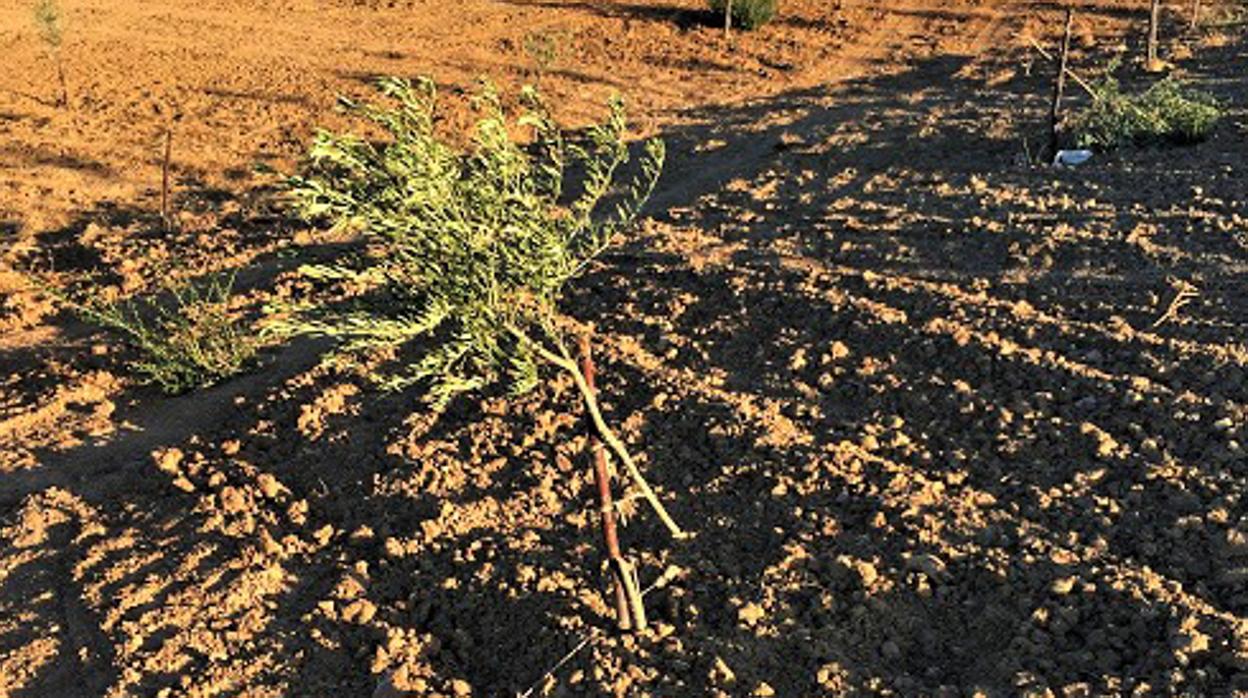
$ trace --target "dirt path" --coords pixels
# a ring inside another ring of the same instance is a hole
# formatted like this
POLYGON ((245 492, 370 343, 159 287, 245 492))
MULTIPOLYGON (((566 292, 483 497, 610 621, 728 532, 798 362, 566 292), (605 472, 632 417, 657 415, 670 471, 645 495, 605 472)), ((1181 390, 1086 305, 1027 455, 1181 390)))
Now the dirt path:
MULTIPOLYGON (((73 114, 42 105, 49 84, 21 3, 0 1, 0 39, 17 67, 0 77, 0 231, 10 237, 6 262, 46 259, 61 271, 100 269, 128 292, 149 286, 169 258, 191 269, 246 266, 245 293, 258 302, 287 282, 294 259, 337 252, 274 213, 248 167, 256 159, 287 164, 334 99, 376 72, 434 72, 455 94, 479 72, 519 80, 524 32, 543 27, 568 32, 569 57, 543 78, 572 123, 591 114, 610 88, 624 90, 647 129, 665 136, 673 156, 644 228, 575 289, 571 312, 598 325, 607 406, 678 518, 699 532, 696 544, 671 545, 644 515, 623 530, 648 584, 670 569, 670 580, 646 598, 657 625, 643 637, 599 636, 549 679, 542 672, 607 620, 578 409, 564 384, 519 401, 486 395, 432 421, 411 394, 381 394, 352 374, 315 366, 313 345, 277 350, 264 369, 205 392, 169 399, 127 383, 117 355, 96 335, 22 293, 6 292, 0 392, 0 696, 368 695, 387 671, 419 695, 550 695, 1230 695, 1248 690, 1248 516, 1242 472, 1248 413, 1248 213, 1243 202, 1247 44, 1241 34, 1208 34, 1179 68, 1233 106, 1211 141, 1196 148, 1121 152, 1073 172, 1019 165, 1020 135, 1042 119, 1048 74, 1016 50, 1020 30, 1043 36, 1060 12, 1048 3, 787 3, 783 21, 726 49, 689 2, 381 3, 107 2, 65 2, 73 114), (179 234, 162 234, 153 215, 159 134, 176 104, 179 234), (1201 292, 1174 321, 1157 325, 1179 279, 1201 292)), ((1076 64, 1092 71, 1134 15, 1115 1, 1086 6, 1076 64)), ((461 127, 467 113, 452 108, 446 127, 461 127)))

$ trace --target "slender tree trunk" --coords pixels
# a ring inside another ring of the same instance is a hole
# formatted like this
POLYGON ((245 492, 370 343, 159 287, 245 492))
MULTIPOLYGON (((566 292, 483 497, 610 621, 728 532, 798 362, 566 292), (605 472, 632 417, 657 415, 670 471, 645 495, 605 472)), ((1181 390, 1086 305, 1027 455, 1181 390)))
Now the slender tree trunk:
POLYGON ((1193 0, 1192 12, 1190 22, 1190 31, 1195 32, 1199 27, 1201 7, 1201 0, 1193 0))
POLYGON ((733 0, 726 0, 725 7, 725 24, 724 33, 725 39, 729 39, 730 37, 732 22, 732 10, 733 0))
MULTIPOLYGON (((619 544, 616 517, 611 488, 611 479, 603 444, 596 434, 590 438, 590 448, 593 459, 595 480, 597 487, 604 544, 611 571, 613 583, 617 624, 620 630, 643 630, 647 625, 644 608, 634 568, 622 555, 619 544)), ((582 336, 580 340, 581 370, 589 389, 596 392, 595 381, 595 372, 589 336, 582 336)))
POLYGON ((53 57, 56 67, 60 89, 59 106, 69 108, 69 94, 65 72, 61 55, 58 50, 53 57))
POLYGON ((1074 14, 1073 9, 1067 8, 1064 32, 1059 59, 1058 69, 1054 84, 1054 89, 1050 112, 1050 125, 1049 158, 1056 158, 1060 145, 1059 134, 1061 122, 1061 103, 1064 93, 1074 14))

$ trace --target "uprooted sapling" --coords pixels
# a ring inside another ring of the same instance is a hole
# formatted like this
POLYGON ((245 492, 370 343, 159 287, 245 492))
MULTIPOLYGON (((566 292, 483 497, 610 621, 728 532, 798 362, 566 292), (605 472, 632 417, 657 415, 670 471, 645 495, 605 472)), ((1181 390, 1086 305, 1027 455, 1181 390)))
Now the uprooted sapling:
POLYGON ((318 334, 340 339, 339 355, 402 346, 424 346, 420 359, 374 377, 391 388, 420 384, 433 408, 440 409, 456 396, 504 380, 517 395, 538 386, 545 367, 570 375, 596 432, 673 536, 685 535, 643 476, 624 442, 606 422, 591 380, 570 350, 577 325, 559 311, 563 291, 632 224, 659 177, 664 158, 664 143, 656 139, 644 142, 627 185, 616 186, 633 156, 624 138, 626 125, 622 102, 613 99, 608 117, 577 139, 568 138, 554 123, 537 90, 525 87, 520 97, 524 112, 515 120, 506 118, 496 91, 486 83, 476 103, 483 113, 470 149, 463 150, 442 140, 434 131, 434 83, 387 78, 378 83, 393 107, 345 102, 347 109, 386 132, 380 143, 352 135, 319 134, 312 147, 304 173, 289 179, 291 198, 304 217, 326 219, 360 234, 368 246, 352 263, 307 268, 307 274, 324 282, 348 284, 361 295, 350 311, 330 310, 311 301, 287 308, 291 312, 272 326, 282 331, 318 334), (512 135, 513 128, 527 130, 523 140, 512 135), (580 174, 574 184, 565 173, 580 174))

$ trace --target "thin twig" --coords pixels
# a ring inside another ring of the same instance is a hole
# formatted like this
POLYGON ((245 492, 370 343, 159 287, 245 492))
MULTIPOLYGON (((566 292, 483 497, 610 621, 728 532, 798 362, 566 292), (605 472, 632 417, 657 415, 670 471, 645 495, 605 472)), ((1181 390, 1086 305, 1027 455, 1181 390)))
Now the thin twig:
POLYGON ((1173 280, 1170 285, 1175 292, 1175 296, 1167 307, 1166 311, 1153 324, 1150 328, 1155 329, 1167 322, 1177 320, 1179 311, 1194 299, 1200 295, 1199 290, 1191 283, 1181 280, 1173 280))
MULTIPOLYGON (((603 632, 598 626, 589 630, 574 647, 562 657, 523 693, 517 692, 517 698, 531 698, 532 694, 548 679, 564 666, 589 644, 603 636, 603 632)), ((681 574, 681 570, 675 566, 669 566, 662 575, 640 592, 640 596, 644 596, 652 591, 663 588, 681 574)))
MULTIPOLYGON (((1073 80, 1092 97, 1094 101, 1099 101, 1101 98, 1098 92, 1086 81, 1072 69, 1067 67, 1065 72, 1067 76, 1073 80)), ((1053 55, 1042 46, 1032 37, 1028 36, 1027 39, 1034 49, 1042 55, 1046 60, 1054 60, 1053 55)))
POLYGON ((565 353, 562 357, 530 338, 514 326, 511 331, 518 339, 531 347, 541 358, 564 370, 572 376, 593 422, 605 442, 624 464, 629 476, 674 538, 681 539, 687 538, 688 534, 675 522, 642 474, 623 443, 605 421, 593 391, 588 385, 575 360, 566 353, 566 348, 560 345, 559 349, 565 353))
POLYGON ((562 657, 547 671, 523 693, 517 693, 517 698, 530 698, 534 691, 556 672, 560 669, 590 643, 602 635, 602 631, 595 627, 590 630, 573 648, 562 657))

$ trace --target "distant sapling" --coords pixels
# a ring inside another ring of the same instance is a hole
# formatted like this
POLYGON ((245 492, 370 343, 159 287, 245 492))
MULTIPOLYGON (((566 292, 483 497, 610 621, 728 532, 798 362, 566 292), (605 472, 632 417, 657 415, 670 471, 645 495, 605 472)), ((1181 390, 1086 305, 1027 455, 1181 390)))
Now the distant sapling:
POLYGON ((63 37, 60 10, 55 0, 39 0, 34 9, 34 18, 42 41, 49 56, 55 65, 60 88, 60 92, 57 105, 63 107, 69 106, 69 95, 61 52, 63 37))
POLYGON ((554 65, 559 58, 561 53, 562 43, 566 37, 562 33, 550 31, 532 31, 525 34, 523 41, 523 49, 533 63, 534 67, 534 81, 536 88, 540 89, 542 78, 554 65))

